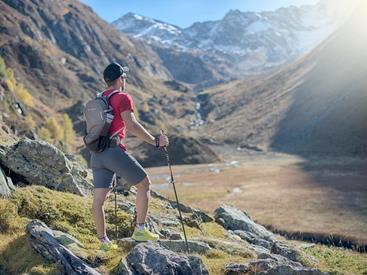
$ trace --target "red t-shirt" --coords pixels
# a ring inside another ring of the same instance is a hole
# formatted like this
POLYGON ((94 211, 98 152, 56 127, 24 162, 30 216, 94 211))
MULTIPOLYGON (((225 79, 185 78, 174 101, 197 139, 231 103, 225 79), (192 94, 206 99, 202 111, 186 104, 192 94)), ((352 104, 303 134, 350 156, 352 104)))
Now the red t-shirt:
MULTIPOLYGON (((134 106, 133 101, 131 97, 128 93, 122 92, 118 92, 110 97, 109 103, 113 110, 114 117, 111 124, 109 131, 110 136, 119 136, 121 141, 125 138, 126 134, 125 130, 126 130, 125 124, 121 116, 121 113, 128 110, 134 113, 134 106)), ((116 90, 112 89, 108 89, 103 92, 104 97, 116 90)), ((122 142, 118 145, 124 150, 126 150, 126 147, 122 142)))

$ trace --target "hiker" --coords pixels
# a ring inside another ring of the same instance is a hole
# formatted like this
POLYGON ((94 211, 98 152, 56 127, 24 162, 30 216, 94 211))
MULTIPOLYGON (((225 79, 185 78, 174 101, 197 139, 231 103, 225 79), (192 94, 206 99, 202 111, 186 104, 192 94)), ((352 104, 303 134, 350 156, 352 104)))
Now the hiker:
POLYGON ((127 69, 116 63, 111 63, 105 69, 103 73, 104 80, 108 87, 102 94, 108 96, 113 93, 109 99, 109 103, 112 108, 114 117, 113 118, 108 132, 111 140, 111 145, 102 152, 91 152, 91 167, 93 171, 94 193, 92 210, 96 226, 98 236, 101 242, 100 250, 116 249, 116 245, 109 240, 106 234, 106 229, 104 207, 104 203, 108 196, 113 186, 113 180, 116 175, 124 179, 129 186, 135 185, 137 189, 136 198, 136 226, 133 233, 132 238, 137 241, 153 241, 158 240, 159 236, 151 232, 145 227, 145 223, 150 197, 151 182, 146 172, 136 159, 127 152, 125 146, 122 142, 124 139, 126 130, 142 140, 157 147, 165 147, 169 145, 168 137, 162 133, 156 136, 151 135, 136 119, 134 115, 134 105, 131 96, 125 92, 126 78, 127 69))

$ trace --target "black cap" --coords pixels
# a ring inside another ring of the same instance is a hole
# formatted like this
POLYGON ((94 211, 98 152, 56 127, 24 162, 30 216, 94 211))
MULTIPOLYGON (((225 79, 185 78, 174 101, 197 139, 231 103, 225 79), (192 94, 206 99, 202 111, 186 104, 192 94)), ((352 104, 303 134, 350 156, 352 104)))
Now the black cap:
POLYGON ((111 82, 115 80, 119 77, 122 76, 126 76, 126 71, 127 73, 128 69, 127 67, 123 67, 119 64, 115 62, 110 64, 105 68, 105 69, 103 73, 104 80, 107 82, 111 82))

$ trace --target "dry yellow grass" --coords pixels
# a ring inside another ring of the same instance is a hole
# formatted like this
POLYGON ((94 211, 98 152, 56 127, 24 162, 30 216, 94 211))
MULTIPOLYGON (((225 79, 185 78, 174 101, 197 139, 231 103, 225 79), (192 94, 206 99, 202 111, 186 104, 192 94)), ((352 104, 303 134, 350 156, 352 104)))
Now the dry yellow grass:
MULTIPOLYGON (((367 242, 367 175, 362 171, 358 172, 357 169, 350 169, 354 163, 349 164, 349 170, 345 172, 331 169, 320 166, 306 172, 304 163, 299 159, 282 155, 278 157, 254 157, 243 159, 239 167, 227 166, 223 164, 207 165, 182 165, 173 167, 180 199, 185 203, 211 212, 221 204, 225 203, 233 205, 247 211, 253 219, 262 224, 270 225, 281 230, 333 234, 338 234, 367 242), (223 169, 218 173, 213 172, 215 168, 223 169)), ((168 168, 164 167, 147 169, 153 180, 153 188, 174 200, 172 188, 167 184, 168 168)))

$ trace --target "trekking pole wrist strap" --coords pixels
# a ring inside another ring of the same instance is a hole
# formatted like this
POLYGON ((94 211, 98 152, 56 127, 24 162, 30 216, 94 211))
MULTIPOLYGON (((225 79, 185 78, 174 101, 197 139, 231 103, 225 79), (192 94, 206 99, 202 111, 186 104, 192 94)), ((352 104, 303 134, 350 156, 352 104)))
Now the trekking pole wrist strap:
POLYGON ((155 147, 158 148, 160 147, 160 137, 161 136, 157 135, 155 137, 155 147))

